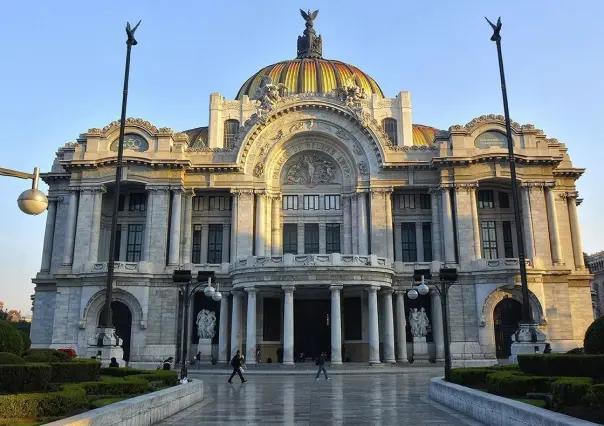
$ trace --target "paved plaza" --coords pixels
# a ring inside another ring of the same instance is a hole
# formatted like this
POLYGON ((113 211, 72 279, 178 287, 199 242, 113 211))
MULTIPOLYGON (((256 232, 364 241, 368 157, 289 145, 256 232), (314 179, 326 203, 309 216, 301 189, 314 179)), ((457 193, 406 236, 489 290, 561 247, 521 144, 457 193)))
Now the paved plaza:
POLYGON ((205 394, 204 400, 184 411, 163 421, 159 425, 229 425, 233 424, 260 425, 272 424, 297 425, 415 425, 425 424, 438 425, 479 425, 480 423, 432 401, 428 397, 429 379, 434 376, 434 372, 419 371, 410 373, 363 375, 334 375, 329 382, 322 378, 315 383, 314 372, 307 376, 295 375, 249 375, 243 385, 236 376, 232 384, 228 384, 225 375, 203 375, 205 394))

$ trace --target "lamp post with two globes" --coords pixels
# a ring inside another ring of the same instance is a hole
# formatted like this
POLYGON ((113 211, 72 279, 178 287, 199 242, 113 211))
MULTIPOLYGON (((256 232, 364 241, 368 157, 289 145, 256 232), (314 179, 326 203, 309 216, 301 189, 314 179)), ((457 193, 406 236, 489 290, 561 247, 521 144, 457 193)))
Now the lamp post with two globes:
POLYGON ((0 168, 0 176, 14 177, 24 179, 32 179, 32 188, 25 191, 19 196, 17 202, 21 211, 29 215, 38 215, 44 212, 48 206, 48 200, 46 195, 38 189, 38 185, 40 172, 39 168, 35 166, 33 174, 26 173, 14 170, 4 168, 0 168))

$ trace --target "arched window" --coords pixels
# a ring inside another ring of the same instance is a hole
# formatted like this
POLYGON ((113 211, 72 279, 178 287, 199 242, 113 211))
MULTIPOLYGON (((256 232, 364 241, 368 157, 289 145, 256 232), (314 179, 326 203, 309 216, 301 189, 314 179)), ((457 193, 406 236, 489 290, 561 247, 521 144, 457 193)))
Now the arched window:
POLYGON ((239 130, 239 121, 234 119, 227 119, 224 124, 224 146, 227 147, 231 146, 235 141, 236 136, 239 130))
POLYGON ((383 129, 387 135, 393 145, 397 145, 397 122, 395 119, 391 118, 385 118, 382 122, 383 129))

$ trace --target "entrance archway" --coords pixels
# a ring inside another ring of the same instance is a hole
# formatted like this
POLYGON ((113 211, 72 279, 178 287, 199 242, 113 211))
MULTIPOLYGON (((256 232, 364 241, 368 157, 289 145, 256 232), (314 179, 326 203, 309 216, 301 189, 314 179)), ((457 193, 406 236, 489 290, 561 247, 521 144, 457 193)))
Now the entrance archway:
MULTIPOLYGON (((124 355, 123 356, 124 361, 128 362, 130 359, 130 346, 132 322, 132 313, 126 304, 118 301, 113 301, 111 305, 113 325, 116 331, 116 334, 123 340, 122 347, 124 355)), ((102 309, 99 319, 99 325, 104 322, 105 309, 102 309)))
POLYGON ((315 358, 323 351, 330 355, 331 340, 330 331, 330 301, 326 299, 312 300, 314 299, 296 299, 294 302, 294 357, 297 361, 302 351, 306 358, 315 358))
POLYGON ((518 330, 518 324, 522 317, 521 310, 521 303, 511 298, 505 298, 496 305, 493 315, 494 330, 496 347, 496 354, 497 358, 508 358, 511 354, 512 335, 518 330))

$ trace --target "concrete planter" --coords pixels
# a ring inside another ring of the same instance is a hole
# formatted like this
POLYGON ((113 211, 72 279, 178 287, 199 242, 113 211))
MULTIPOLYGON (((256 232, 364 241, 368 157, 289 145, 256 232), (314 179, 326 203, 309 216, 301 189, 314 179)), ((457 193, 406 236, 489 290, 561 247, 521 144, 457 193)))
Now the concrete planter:
POLYGON ((177 413, 202 400, 204 396, 203 382, 199 380, 182 385, 178 385, 170 388, 118 402, 101 408, 47 424, 47 426, 110 426, 114 425, 127 426, 144 426, 154 424, 172 415, 177 413))
POLYGON ((593 423, 520 402, 444 381, 442 377, 431 378, 429 393, 431 399, 488 425, 498 425, 563 426, 596 425, 593 423))

